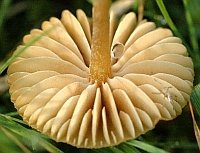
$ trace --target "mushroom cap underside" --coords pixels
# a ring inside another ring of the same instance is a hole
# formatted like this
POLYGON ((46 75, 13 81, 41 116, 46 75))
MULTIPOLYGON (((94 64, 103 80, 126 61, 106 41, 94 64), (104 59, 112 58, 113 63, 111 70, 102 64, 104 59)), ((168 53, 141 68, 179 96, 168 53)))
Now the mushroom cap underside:
MULTIPOLYGON (((53 17, 48 21, 43 22, 41 30, 37 29, 32 30, 29 34, 24 37, 23 41, 25 45, 32 39, 40 35, 45 31, 52 28, 46 35, 30 46, 21 54, 17 58, 8 68, 8 81, 10 88, 11 99, 19 113, 30 126, 48 135, 56 141, 67 143, 77 147, 90 148, 97 148, 116 145, 127 140, 135 138, 154 128, 159 120, 169 120, 173 119, 182 112, 182 108, 186 105, 189 100, 192 88, 194 75, 192 59, 188 56, 187 50, 182 44, 180 39, 173 36, 172 32, 168 29, 162 28, 157 28, 153 22, 144 21, 137 23, 136 15, 132 12, 125 15, 118 23, 113 12, 110 13, 110 49, 112 65, 111 64, 112 76, 99 86, 89 81, 89 69, 91 54, 91 24, 84 12, 81 10, 77 10, 77 18, 67 10, 63 11, 61 20, 53 17)), ((25 47, 23 44, 17 48, 25 47)))

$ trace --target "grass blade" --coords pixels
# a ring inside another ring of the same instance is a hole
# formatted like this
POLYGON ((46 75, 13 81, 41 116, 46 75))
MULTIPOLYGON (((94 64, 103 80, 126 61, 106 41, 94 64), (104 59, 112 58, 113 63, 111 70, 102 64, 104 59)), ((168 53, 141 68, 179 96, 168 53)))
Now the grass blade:
POLYGON ((125 152, 126 153, 141 153, 139 150, 132 146, 128 145, 124 143, 116 147, 119 148, 125 152))
POLYGON ((145 151, 149 153, 170 153, 164 150, 151 145, 141 141, 135 140, 133 140, 131 141, 126 142, 127 145, 133 146, 140 149, 145 151))
POLYGON ((109 149, 114 153, 127 153, 123 151, 118 148, 114 147, 110 147, 109 149))
POLYGON ((199 149, 200 151, 200 130, 195 119, 193 110, 191 102, 189 102, 189 105, 192 118, 193 122, 194 129, 195 135, 199 149))
POLYGON ((13 143, 4 133, 5 132, 0 131, 0 152, 3 153, 22 153, 21 149, 17 146, 15 146, 17 145, 13 143))
POLYGON ((182 39, 183 42, 188 49, 188 51, 191 57, 195 57, 195 56, 191 50, 189 45, 187 44, 182 36, 179 32, 177 28, 171 18, 163 2, 163 0, 156 0, 156 2, 161 12, 169 26, 175 34, 177 36, 182 39))
POLYGON ((3 115, 10 116, 18 116, 19 115, 18 112, 10 112, 3 115))
POLYGON ((193 50, 197 52, 198 53, 197 51, 199 50, 198 41, 195 28, 193 22, 189 7, 189 2, 191 2, 191 0, 183 0, 183 2, 185 9, 185 14, 187 23, 189 28, 190 38, 191 44, 193 48, 193 50))
POLYGON ((19 141, 17 137, 14 136, 11 132, 6 129, 2 127, 0 127, 0 129, 3 133, 4 131, 4 134, 18 146, 20 146, 18 147, 22 149, 21 150, 25 153, 31 153, 31 152, 24 144, 19 141))
POLYGON ((163 2, 163 0, 156 0, 158 6, 161 12, 169 26, 178 37, 181 37, 180 33, 179 33, 177 28, 170 17, 166 8, 163 2))
POLYGON ((194 106, 196 111, 199 116, 200 116, 200 84, 199 84, 195 86, 192 92, 191 97, 191 101, 194 106))
POLYGON ((93 149, 92 151, 96 152, 97 153, 114 153, 112 152, 111 152, 109 148, 103 148, 101 149, 93 149))
POLYGON ((47 137, 37 132, 30 129, 28 129, 17 123, 10 119, 9 119, 4 115, 0 114, 0 126, 8 129, 14 133, 22 137, 31 142, 34 142, 32 141, 37 140, 37 143, 40 145, 49 152, 54 153, 63 153, 63 152, 48 141, 47 137))
POLYGON ((11 3, 11 0, 4 0, 2 1, 0 7, 1 5, 0 10, 0 33, 1 33, 4 21, 5 21, 5 18, 9 7, 11 3))
POLYGON ((0 115, 8 119, 19 123, 22 124, 26 125, 26 123, 25 122, 21 120, 7 115, 2 114, 0 115))
POLYGON ((36 37, 35 37, 32 39, 22 47, 16 50, 14 54, 5 62, 3 64, 0 68, 0 74, 12 63, 15 59, 29 47, 38 41, 44 36, 48 34, 54 27, 55 29, 55 26, 53 26, 53 27, 45 31, 40 35, 36 37))

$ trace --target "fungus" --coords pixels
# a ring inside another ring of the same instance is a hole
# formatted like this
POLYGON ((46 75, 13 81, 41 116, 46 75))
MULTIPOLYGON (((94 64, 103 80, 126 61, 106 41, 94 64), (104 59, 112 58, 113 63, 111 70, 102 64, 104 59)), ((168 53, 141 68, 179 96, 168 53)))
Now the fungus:
POLYGON ((82 10, 77 10, 77 18, 67 10, 63 11, 61 20, 53 17, 48 21, 43 22, 41 29, 34 29, 22 39, 25 44, 48 29, 53 27, 52 30, 18 56, 14 62, 8 67, 8 81, 10 88, 11 99, 19 113, 30 126, 39 131, 50 136, 54 140, 67 143, 77 147, 86 148, 98 148, 116 145, 127 140, 135 138, 154 128, 159 120, 171 120, 181 113, 183 108, 189 100, 192 88, 194 74, 192 61, 188 54, 186 49, 179 38, 173 36, 172 32, 168 29, 162 28, 156 28, 155 23, 144 20, 138 23, 136 17, 135 13, 131 12, 122 17, 118 24, 114 11, 109 12, 110 0, 96 0, 94 5, 93 18, 93 24, 91 24, 85 14, 82 10))

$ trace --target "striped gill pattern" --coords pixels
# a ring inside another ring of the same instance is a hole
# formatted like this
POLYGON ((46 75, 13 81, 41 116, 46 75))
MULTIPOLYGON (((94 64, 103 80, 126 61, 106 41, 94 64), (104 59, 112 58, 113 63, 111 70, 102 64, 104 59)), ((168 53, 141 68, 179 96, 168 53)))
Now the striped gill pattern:
POLYGON ((23 40, 24 44, 28 42, 50 28, 55 27, 49 33, 27 49, 8 67, 8 81, 10 88, 11 99, 19 113, 30 126, 48 135, 55 140, 59 142, 64 142, 77 147, 88 148, 99 148, 109 146, 116 145, 127 140, 135 138, 154 128, 159 120, 171 120, 181 113, 183 108, 189 100, 192 88, 194 74, 192 61, 188 54, 186 49, 182 44, 180 39, 173 36, 172 32, 168 29, 162 28, 157 28, 153 22, 144 21, 137 23, 136 15, 132 12, 123 16, 119 22, 113 12, 110 13, 110 50, 112 57, 112 76, 99 86, 90 82, 89 77, 89 67, 91 55, 91 32, 92 26, 90 21, 82 10, 77 10, 77 18, 67 10, 63 11, 61 20, 53 17, 48 21, 43 22, 41 30, 37 29, 33 29, 23 40))

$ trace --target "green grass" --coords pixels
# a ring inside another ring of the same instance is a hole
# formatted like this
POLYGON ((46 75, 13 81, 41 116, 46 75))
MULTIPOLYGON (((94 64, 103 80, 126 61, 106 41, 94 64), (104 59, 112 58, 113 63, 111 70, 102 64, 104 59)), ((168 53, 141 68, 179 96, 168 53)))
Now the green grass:
MULTIPOLYGON (((195 138, 192 120, 188 109, 186 108, 181 116, 174 120, 166 123, 160 122, 155 129, 140 137, 136 140, 132 140, 113 147, 92 150, 90 149, 78 149, 69 145, 61 143, 57 143, 40 133, 29 128, 21 119, 10 101, 8 91, 7 91, 0 95, 0 153, 8 153, 35 152, 40 153, 44 152, 61 153, 66 153, 70 152, 79 153, 189 153, 187 152, 196 153, 200 152, 195 138)), ((12 51, 21 43, 22 36, 29 32, 33 28, 39 28, 42 21, 47 20, 51 16, 55 16, 60 17, 60 14, 63 9, 68 9, 74 13, 77 8, 81 8, 86 11, 89 16, 91 13, 91 4, 85 0, 69 1, 71 2, 61 1, 53 1, 43 0, 39 1, 35 0, 31 1, 23 0, 1 0, 0 5, 0 73, 3 77, 6 73, 6 69, 11 62, 29 46, 41 38, 44 34, 34 39, 23 48, 18 50, 17 53, 11 56, 12 51)), ((171 3, 171 1, 153 0, 146 1, 144 16, 147 18, 157 23, 156 24, 171 28, 175 35, 181 37, 184 43, 187 47, 189 53, 193 60, 195 69, 195 86, 192 93, 191 100, 196 111, 196 119, 198 124, 200 116, 200 54, 198 44, 200 40, 200 21, 199 17, 200 11, 200 0, 175 0, 171 3), (177 19, 177 14, 182 15, 178 16, 179 20, 177 19)), ((135 6, 133 3, 133 7, 135 10, 135 6)))

